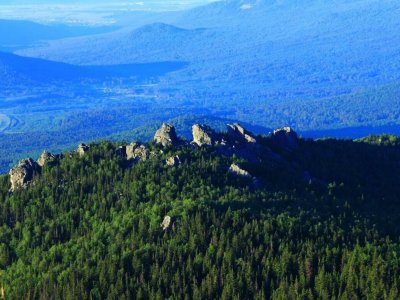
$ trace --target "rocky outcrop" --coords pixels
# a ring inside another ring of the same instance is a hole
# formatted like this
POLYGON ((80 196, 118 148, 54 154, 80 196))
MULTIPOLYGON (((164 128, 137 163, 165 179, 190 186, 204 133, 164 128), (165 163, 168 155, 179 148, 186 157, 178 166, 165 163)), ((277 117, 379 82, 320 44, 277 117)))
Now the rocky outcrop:
POLYGON ((192 143, 197 145, 200 146, 207 145, 209 146, 217 144, 219 141, 218 134, 210 127, 206 125, 202 125, 196 124, 192 126, 192 131, 193 139, 192 143))
POLYGON ((252 174, 238 165, 236 164, 232 164, 227 172, 233 176, 243 178, 250 181, 251 182, 250 186, 253 188, 258 189, 262 187, 263 185, 260 179, 256 177, 252 176, 252 174))
POLYGON ((233 175, 246 178, 252 178, 252 175, 247 171, 243 169, 238 165, 236 164, 232 164, 230 167, 228 172, 233 175))
POLYGON ((137 162, 142 161, 146 161, 151 158, 151 153, 149 149, 144 145, 141 144, 137 142, 134 142, 127 146, 126 147, 126 156, 127 160, 134 160, 137 162))
POLYGON ((292 128, 288 127, 285 127, 274 130, 274 131, 272 135, 272 140, 274 144, 282 148, 289 149, 293 149, 297 147, 298 145, 298 136, 297 134, 292 128))
POLYGON ((120 157, 125 159, 131 163, 134 163, 146 161, 155 157, 156 157, 156 153, 153 152, 148 148, 144 145, 138 142, 134 142, 129 145, 125 146, 121 146, 116 149, 116 155, 120 156, 120 157))
POLYGON ((172 167, 180 165, 182 163, 180 157, 178 156, 174 156, 169 158, 166 160, 167 167, 168 166, 172 167))
POLYGON ((257 141, 253 134, 240 125, 236 123, 234 124, 229 124, 227 125, 228 133, 229 138, 234 142, 239 143, 249 143, 253 144, 257 143, 257 141))
POLYGON ((56 160, 56 156, 47 151, 44 151, 41 155, 37 161, 37 164, 41 167, 42 167, 47 164, 54 162, 56 160))
POLYGON ((179 140, 176 134, 175 128, 172 125, 164 123, 161 128, 157 131, 154 137, 154 141, 158 144, 160 144, 165 147, 170 146, 174 146, 178 144, 179 144, 179 140))
POLYGON ((85 155, 85 152, 86 154, 89 150, 90 149, 88 145, 87 147, 87 145, 82 143, 82 144, 79 145, 77 149, 77 152, 81 157, 85 155))
POLYGON ((171 226, 172 220, 170 216, 165 216, 163 220, 163 221, 160 226, 164 232, 165 231, 168 230, 171 226))
POLYGON ((32 159, 28 158, 29 159, 21 160, 17 166, 10 170, 9 174, 10 176, 11 188, 11 192, 13 192, 18 189, 21 188, 26 188, 32 180, 34 176, 40 174, 40 168, 38 164, 32 159))

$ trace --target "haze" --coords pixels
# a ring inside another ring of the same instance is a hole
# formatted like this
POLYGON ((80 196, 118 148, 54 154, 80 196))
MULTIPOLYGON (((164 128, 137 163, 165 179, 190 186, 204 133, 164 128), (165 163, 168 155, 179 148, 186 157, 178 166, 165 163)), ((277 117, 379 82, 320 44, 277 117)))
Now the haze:
POLYGON ((213 2, 213 0, 193 0, 171 1, 150 0, 140 1, 96 1, 92 0, 76 1, 30 1, 24 0, 18 1, 0 0, 0 19, 25 20, 33 21, 41 23, 55 23, 78 24, 101 25, 112 24, 116 22, 114 16, 123 12, 136 11, 157 12, 182 10, 213 2))

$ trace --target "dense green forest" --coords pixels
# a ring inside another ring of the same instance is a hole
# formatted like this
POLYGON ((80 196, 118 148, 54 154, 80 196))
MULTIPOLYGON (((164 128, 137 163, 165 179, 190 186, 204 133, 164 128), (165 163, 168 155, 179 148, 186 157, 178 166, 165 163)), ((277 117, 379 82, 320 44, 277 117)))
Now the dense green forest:
POLYGON ((215 146, 198 148, 185 146, 163 148, 153 143, 147 145, 157 156, 149 160, 130 165, 116 151, 120 143, 103 142, 90 145, 90 150, 82 156, 75 153, 65 154, 62 158, 44 166, 41 172, 27 188, 10 193, 10 175, 0 176, 0 295, 8 299, 321 299, 400 299, 400 140, 393 136, 378 136, 355 141, 329 139, 316 141, 300 139, 297 149, 289 151, 273 145, 268 137, 260 137, 261 159, 252 163, 236 156, 224 156, 215 146), (232 162, 240 165, 257 178, 258 185, 251 179, 234 176, 227 171, 232 162), (169 167, 165 161, 176 154, 183 163, 169 167), (160 225, 166 215, 171 217, 171 224, 165 231, 160 225))

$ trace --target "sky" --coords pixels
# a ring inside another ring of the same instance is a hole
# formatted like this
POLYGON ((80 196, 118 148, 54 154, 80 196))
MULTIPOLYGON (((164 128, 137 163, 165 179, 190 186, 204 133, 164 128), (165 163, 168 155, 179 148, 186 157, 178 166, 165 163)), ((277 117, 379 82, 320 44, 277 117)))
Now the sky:
POLYGON ((28 20, 43 23, 57 23, 80 24, 102 25, 111 24, 116 21, 112 17, 121 12, 132 11, 159 11, 180 10, 202 5, 216 0, 134 0, 130 1, 126 0, 117 0, 113 1, 107 0, 82 0, 78 1, 74 0, 0 0, 0 19, 28 20))
POLYGON ((130 0, 132 1, 126 0, 0 0, 0 4, 10 5, 25 4, 84 4, 93 3, 97 4, 102 3, 110 4, 121 3, 137 3, 141 2, 146 5, 163 5, 163 4, 179 6, 182 5, 188 6, 189 5, 195 5, 199 3, 204 3, 211 2, 208 0, 130 0))

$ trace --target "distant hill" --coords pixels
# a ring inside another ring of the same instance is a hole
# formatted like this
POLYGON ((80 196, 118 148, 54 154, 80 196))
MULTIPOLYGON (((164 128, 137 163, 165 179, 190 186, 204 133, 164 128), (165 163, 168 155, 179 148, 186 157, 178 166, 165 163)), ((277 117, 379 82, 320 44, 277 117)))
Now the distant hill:
POLYGON ((127 27, 115 32, 93 36, 52 41, 46 45, 19 51, 20 54, 76 64, 121 64, 128 63, 181 60, 190 62, 192 67, 185 72, 172 78, 175 82, 189 78, 193 83, 197 80, 218 81, 225 84, 249 86, 254 85, 260 90, 268 89, 273 98, 284 98, 278 94, 284 89, 290 98, 318 98, 322 96, 348 93, 357 88, 363 88, 372 85, 391 83, 400 79, 399 46, 400 34, 392 28, 400 27, 400 21, 396 12, 400 7, 398 3, 389 0, 343 1, 313 1, 221 1, 180 13, 169 24, 155 23, 134 29, 127 27))
POLYGON ((63 38, 81 36, 108 32, 111 31, 116 30, 116 27, 110 26, 105 27, 97 26, 98 27, 90 26, 69 26, 61 24, 41 24, 29 21, 17 20, 0 20, 0 51, 13 51, 24 48, 33 46, 42 43, 47 40, 59 39, 63 38))
POLYGON ((13 54, 0 52, 0 75, 2 79, 0 86, 9 86, 13 84, 17 85, 38 83, 42 85, 58 81, 78 81, 84 79, 104 79, 114 77, 135 77, 144 78, 157 75, 158 76, 185 67, 187 63, 181 62, 161 62, 157 63, 105 66, 77 66, 69 64, 18 56, 13 54))
MULTIPOLYGON (((193 51, 191 47, 196 45, 211 38, 207 31, 199 29, 189 30, 162 23, 153 23, 141 27, 132 29, 129 27, 107 34, 76 38, 65 39, 60 41, 49 42, 47 46, 39 47, 32 50, 23 50, 16 52, 22 55, 33 56, 76 64, 93 65, 116 64, 125 64, 135 62, 146 62, 163 61, 167 56, 169 60, 180 60, 185 56, 179 53, 185 50, 191 44, 190 50, 193 51)), ((195 53, 186 53, 185 57, 195 53)))

